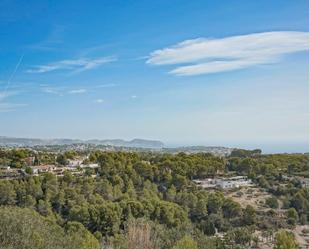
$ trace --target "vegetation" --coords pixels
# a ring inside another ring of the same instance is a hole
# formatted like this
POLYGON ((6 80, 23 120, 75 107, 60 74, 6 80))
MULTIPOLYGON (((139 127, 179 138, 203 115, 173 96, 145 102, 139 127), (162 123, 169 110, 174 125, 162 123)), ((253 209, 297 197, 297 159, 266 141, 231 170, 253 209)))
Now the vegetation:
MULTIPOLYGON (((225 158, 203 153, 193 154, 180 153, 176 154, 114 152, 92 151, 87 158, 88 162, 99 163, 100 168, 83 176, 76 176, 66 171, 63 177, 57 177, 51 173, 33 177, 29 168, 24 165, 26 156, 34 156, 37 162, 52 162, 58 165, 65 165, 67 161, 81 155, 74 151, 58 154, 47 152, 35 153, 29 150, 1 150, 1 162, 14 167, 24 167, 28 175, 22 178, 0 181, 0 243, 5 248, 98 248, 131 249, 135 248, 152 249, 176 249, 180 248, 209 249, 248 248, 259 241, 253 235, 255 230, 263 231, 267 238, 280 229, 287 229, 299 224, 308 224, 309 202, 309 190, 302 188, 297 180, 283 177, 297 175, 309 169, 309 155, 261 155, 259 151, 247 153, 242 151, 225 158), (209 191, 194 184, 192 179, 216 176, 218 174, 228 174, 232 172, 249 176, 253 181, 272 196, 266 200, 266 205, 274 209, 259 211, 252 205, 243 206, 226 196, 222 190, 209 191), (286 211, 283 219, 275 212, 279 205, 277 198, 281 200, 286 211), (212 235, 221 234, 221 239, 212 235), (91 177, 94 172, 97 177, 91 177)), ((276 236, 276 249, 282 248, 283 241, 288 241, 288 246, 293 246, 291 235, 281 231, 276 236)))
POLYGON ((172 249, 197 249, 197 243, 189 236, 187 235, 185 236, 174 245, 172 249))
POLYGON ((276 209, 280 206, 279 205, 278 200, 274 197, 270 197, 266 199, 266 205, 271 208, 276 209))
POLYGON ((69 222, 62 228, 53 220, 45 218, 34 211, 27 208, 3 207, 0 210, 0 242, 1 248, 12 249, 20 248, 27 249, 99 249, 100 245, 94 236, 81 224, 77 222, 69 222))
POLYGON ((298 248, 295 242, 294 237, 293 235, 285 231, 279 231, 277 235, 276 236, 276 240, 274 249, 296 249, 298 248))

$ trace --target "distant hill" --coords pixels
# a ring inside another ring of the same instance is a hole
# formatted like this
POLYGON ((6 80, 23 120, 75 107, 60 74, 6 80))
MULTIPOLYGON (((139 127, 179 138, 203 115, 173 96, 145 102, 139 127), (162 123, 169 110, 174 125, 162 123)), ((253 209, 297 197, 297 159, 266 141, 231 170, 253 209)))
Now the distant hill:
POLYGON ((223 147, 217 146, 183 146, 185 147, 168 148, 164 148, 165 151, 171 153, 177 153, 181 152, 190 153, 209 153, 220 156, 227 156, 231 154, 234 149, 234 148, 223 147))
POLYGON ((128 141, 120 139, 107 139, 103 140, 97 139, 86 140, 74 139, 48 139, 26 138, 20 138, 0 136, 0 146, 13 147, 29 147, 62 146, 65 150, 72 149, 80 149, 80 147, 89 149, 98 148, 102 146, 113 146, 114 151, 120 149, 135 150, 140 150, 155 149, 156 151, 160 151, 164 153, 177 153, 181 152, 188 153, 211 153, 218 156, 229 156, 235 148, 222 147, 218 146, 186 146, 173 148, 169 148, 165 147, 163 142, 157 140, 135 139, 128 141))
POLYGON ((22 147, 25 146, 29 147, 36 146, 64 145, 79 144, 84 144, 105 145, 120 146, 127 147, 150 148, 163 148, 164 144, 160 141, 154 140, 138 139, 134 139, 130 141, 119 139, 98 140, 96 139, 90 140, 68 139, 48 139, 26 138, 16 138, 10 137, 0 136, 0 146, 22 147))

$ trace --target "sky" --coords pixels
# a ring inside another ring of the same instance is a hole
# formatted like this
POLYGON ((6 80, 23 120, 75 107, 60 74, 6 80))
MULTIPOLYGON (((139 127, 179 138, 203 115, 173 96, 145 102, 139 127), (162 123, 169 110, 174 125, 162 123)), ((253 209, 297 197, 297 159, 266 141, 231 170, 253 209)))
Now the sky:
POLYGON ((257 1, 239 0, 197 0, 193 1, 181 0, 128 0, 58 1, 34 0, 24 1, 2 0, 0 4, 0 135, 17 137, 101 139, 118 138, 127 139, 140 138, 161 140, 168 146, 191 145, 216 145, 246 148, 261 148, 266 152, 309 152, 309 0, 261 0, 257 1))

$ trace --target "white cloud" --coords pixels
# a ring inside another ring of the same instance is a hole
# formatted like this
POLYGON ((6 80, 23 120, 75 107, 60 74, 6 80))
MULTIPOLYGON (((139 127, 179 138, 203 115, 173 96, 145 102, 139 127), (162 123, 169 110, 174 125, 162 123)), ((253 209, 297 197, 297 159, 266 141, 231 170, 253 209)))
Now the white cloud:
POLYGON ((132 95, 131 97, 132 99, 136 99, 138 97, 136 95, 132 95))
POLYGON ((243 59, 228 61, 214 61, 186 66, 181 66, 169 72, 171 74, 183 76, 196 75, 201 74, 214 73, 226 71, 230 71, 234 70, 241 69, 256 65, 270 63, 275 61, 273 60, 268 60, 270 61, 262 60, 256 60, 252 58, 252 59, 248 58, 250 59, 243 59))
POLYGON ((113 83, 108 83, 110 84, 102 84, 95 87, 96 88, 107 88, 114 87, 117 85, 113 83))
POLYGON ((83 94, 87 92, 87 89, 82 88, 78 89, 73 89, 69 90, 64 87, 51 87, 47 85, 41 88, 41 91, 44 93, 53 94, 59 96, 63 96, 67 94, 83 94))
POLYGON ((52 94, 59 96, 63 96, 62 90, 57 88, 48 87, 45 87, 41 88, 41 91, 45 93, 52 94))
POLYGON ((10 97, 11 96, 17 95, 19 93, 14 91, 8 91, 10 92, 6 91, 2 91, 4 92, 0 92, 0 101, 4 100, 5 99, 10 97))
POLYGON ((82 94, 87 92, 87 90, 85 89, 73 89, 75 90, 71 90, 67 93, 72 94, 82 94))
POLYGON ((58 70, 72 70, 76 72, 79 72, 87 70, 93 69, 107 63, 109 63, 117 60, 117 58, 113 56, 107 56, 109 57, 104 57, 93 59, 84 58, 80 59, 70 60, 63 60, 51 63, 44 65, 40 65, 36 66, 26 71, 29 73, 44 73, 53 71, 58 70))
POLYGON ((9 97, 17 95, 20 93, 16 91, 7 91, 5 92, 0 92, 0 113, 4 112, 8 112, 15 111, 17 108, 26 106, 26 104, 19 104, 15 103, 7 102, 9 97))
POLYGON ((78 88, 74 89, 66 87, 59 86, 41 85, 40 91, 44 93, 51 94, 59 96, 72 95, 78 95, 85 94, 91 92, 92 92, 93 88, 78 88))
POLYGON ((201 38, 185 41, 170 47, 154 51, 150 55, 147 61, 148 64, 159 65, 181 65, 170 71, 171 74, 178 75, 194 75, 212 73, 235 70, 253 66, 278 62, 282 55, 303 51, 309 51, 309 32, 298 32, 286 31, 284 32, 273 32, 255 33, 246 35, 234 36, 217 39, 209 39, 201 38))
POLYGON ((3 112, 9 112, 14 111, 18 108, 27 106, 27 104, 18 104, 14 103, 2 102, 4 103, 0 103, 0 113, 3 112))
POLYGON ((96 103, 100 104, 104 102, 104 100, 102 99, 96 99, 95 102, 96 103))

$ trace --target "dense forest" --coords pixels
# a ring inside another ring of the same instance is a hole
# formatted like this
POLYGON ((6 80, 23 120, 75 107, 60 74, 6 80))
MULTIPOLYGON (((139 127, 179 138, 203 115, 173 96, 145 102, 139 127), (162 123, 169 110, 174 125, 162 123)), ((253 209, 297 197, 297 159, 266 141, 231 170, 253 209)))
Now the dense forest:
MULTIPOLYGON (((252 151, 236 150, 228 157, 217 157, 207 153, 188 154, 182 153, 174 154, 92 151, 86 160, 99 163, 100 167, 90 174, 79 176, 66 172, 62 178, 50 173, 38 176, 26 175, 20 179, 0 180, 0 248, 20 248, 31 249, 60 248, 151 249, 218 249, 241 248, 259 248, 256 231, 262 232, 265 238, 274 236, 275 248, 297 248, 292 235, 286 231, 298 224, 308 224, 309 212, 309 189, 302 188, 296 176, 308 176, 309 168, 309 155, 299 154, 264 155, 258 150, 252 151), (258 210, 252 205, 244 206, 227 196, 222 189, 203 189, 191 180, 228 174, 246 175, 259 187, 271 195, 265 204, 268 208, 263 211, 258 210), (278 199, 285 211, 281 214, 275 211, 278 207, 278 199), (289 247, 280 247, 281 244, 289 247)), ((28 156, 35 156, 35 162, 54 163, 58 165, 65 164, 67 159, 77 156, 77 152, 73 151, 60 154, 44 152, 34 154, 32 150, 23 149, 10 150, 2 149, 0 153, 0 164, 18 168, 25 168, 23 159, 28 156)))

